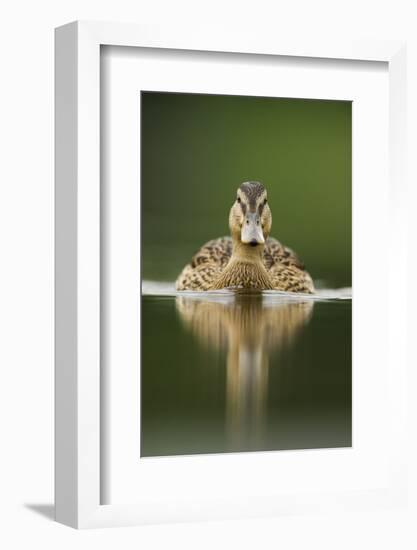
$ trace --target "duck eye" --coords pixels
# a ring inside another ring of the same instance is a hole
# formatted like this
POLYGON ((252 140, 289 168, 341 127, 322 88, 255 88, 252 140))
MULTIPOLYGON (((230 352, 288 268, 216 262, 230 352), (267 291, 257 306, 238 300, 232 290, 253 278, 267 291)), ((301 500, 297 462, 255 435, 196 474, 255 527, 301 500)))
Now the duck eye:
POLYGON ((264 206, 267 202, 267 199, 265 197, 264 202, 264 206))
POLYGON ((237 197, 237 202, 240 203, 241 201, 240 197, 237 197))

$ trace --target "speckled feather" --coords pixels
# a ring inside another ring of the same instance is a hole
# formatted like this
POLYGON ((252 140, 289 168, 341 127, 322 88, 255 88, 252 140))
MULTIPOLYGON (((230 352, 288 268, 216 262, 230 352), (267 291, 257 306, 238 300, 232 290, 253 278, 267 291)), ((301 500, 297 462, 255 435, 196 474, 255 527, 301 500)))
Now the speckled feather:
MULTIPOLYGON (((311 293, 315 291, 311 277, 305 270, 304 265, 293 251, 273 238, 267 238, 263 254, 263 266, 266 272, 262 269, 260 273, 252 274, 246 265, 244 269, 240 268, 239 274, 244 278, 243 286, 248 287, 281 290, 286 291, 311 293), (259 281, 250 279, 258 275, 259 281)), ((207 242, 193 257, 190 264, 186 265, 177 280, 176 286, 177 290, 209 290, 234 285, 235 280, 226 278, 224 271, 232 256, 232 238, 226 236, 207 242)))

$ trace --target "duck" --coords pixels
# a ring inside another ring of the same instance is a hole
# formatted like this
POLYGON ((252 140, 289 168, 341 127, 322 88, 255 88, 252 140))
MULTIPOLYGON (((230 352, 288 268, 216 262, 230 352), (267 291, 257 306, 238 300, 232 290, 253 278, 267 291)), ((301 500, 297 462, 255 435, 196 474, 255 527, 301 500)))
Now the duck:
POLYGON ((272 224, 272 215, 264 185, 258 181, 245 181, 238 187, 236 197, 229 214, 229 223, 230 235, 208 241, 195 253, 190 262, 182 270, 176 281, 176 291, 212 291, 226 289, 275 290, 296 293, 315 294, 313 281, 304 264, 293 250, 281 243, 270 235, 272 224))

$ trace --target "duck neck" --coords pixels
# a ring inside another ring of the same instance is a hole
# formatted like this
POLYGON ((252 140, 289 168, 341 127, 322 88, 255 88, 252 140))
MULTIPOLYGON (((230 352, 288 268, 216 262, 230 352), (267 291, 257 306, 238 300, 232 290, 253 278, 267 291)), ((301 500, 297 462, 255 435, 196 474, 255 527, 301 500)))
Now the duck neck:
POLYGON ((233 240, 232 255, 230 261, 248 263, 259 263, 263 266, 262 261, 264 248, 265 244, 259 244, 255 246, 252 246, 248 244, 244 244, 239 240, 233 240))
POLYGON ((217 290, 222 288, 235 287, 259 289, 273 289, 272 283, 264 265, 262 260, 263 256, 264 245, 250 246, 251 245, 241 243, 241 241, 233 240, 232 256, 224 270, 214 284, 212 288, 217 290))

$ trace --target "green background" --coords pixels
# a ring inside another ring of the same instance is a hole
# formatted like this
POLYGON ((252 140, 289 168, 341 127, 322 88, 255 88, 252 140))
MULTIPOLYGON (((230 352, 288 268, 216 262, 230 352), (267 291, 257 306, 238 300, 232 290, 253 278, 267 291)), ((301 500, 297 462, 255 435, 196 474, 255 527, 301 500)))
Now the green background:
POLYGON ((228 215, 240 182, 257 179, 266 186, 273 219, 271 235, 295 250, 303 260, 318 285, 336 287, 351 285, 351 102, 313 100, 141 92, 142 123, 141 138, 142 225, 142 279, 173 281, 197 249, 208 240, 228 234, 228 215))

